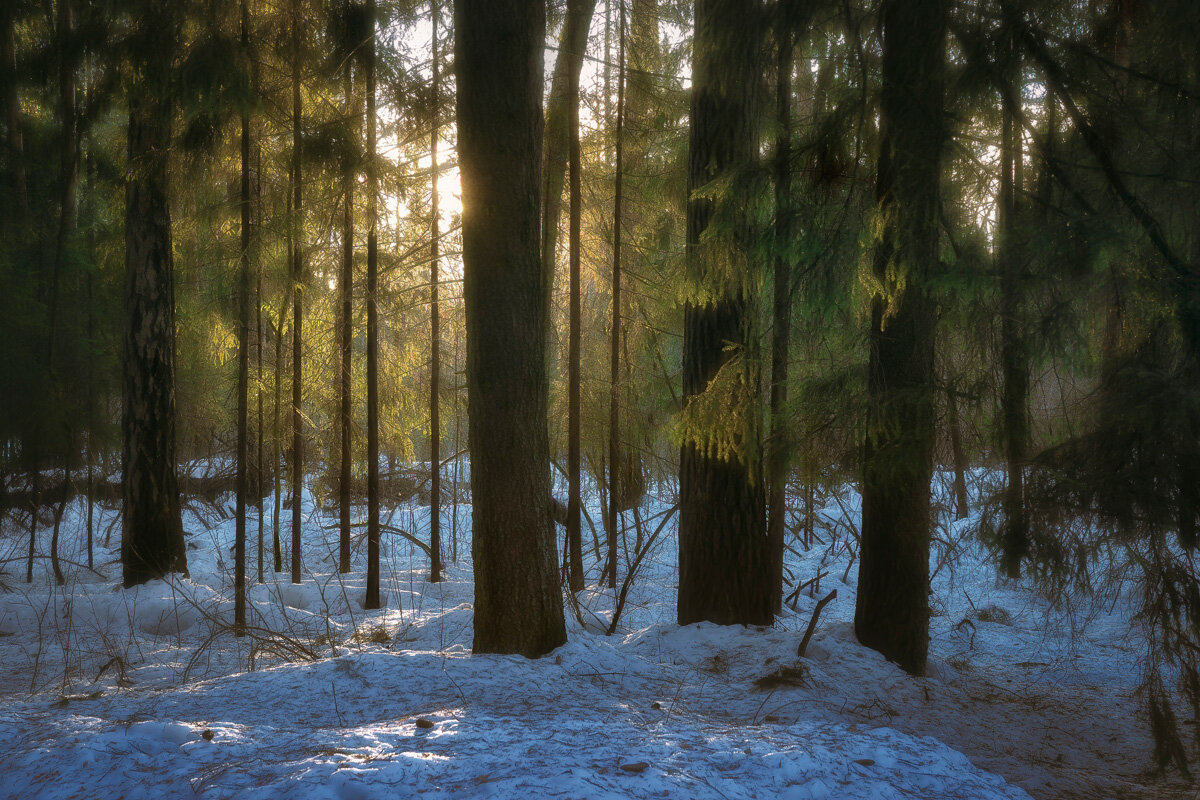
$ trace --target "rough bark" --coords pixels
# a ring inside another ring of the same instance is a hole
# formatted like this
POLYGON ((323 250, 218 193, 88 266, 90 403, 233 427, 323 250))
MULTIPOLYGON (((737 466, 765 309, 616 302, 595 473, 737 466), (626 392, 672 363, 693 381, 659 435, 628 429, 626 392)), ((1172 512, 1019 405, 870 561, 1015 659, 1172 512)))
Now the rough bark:
POLYGON ((695 294, 684 307, 683 380, 685 440, 681 449, 680 490, 678 622, 684 624, 705 620, 723 624, 771 624, 772 618, 761 449, 761 423, 758 408, 758 374, 746 352, 753 338, 751 261, 744 217, 733 189, 716 199, 697 192, 717 179, 735 179, 753 166, 757 151, 758 83, 760 76, 761 5, 754 0, 700 0, 696 3, 689 159, 685 271, 695 294), (700 241, 718 211, 730 215, 713 234, 700 241))
POLYGON ((459 0, 455 4, 456 60, 459 161, 463 188, 463 248, 467 351, 468 414, 473 508, 473 552, 475 568, 474 651, 520 653, 534 658, 562 644, 566 640, 550 499, 544 311, 540 255, 541 167, 544 4, 525 0, 459 0))
MULTIPOLYGON (((123 537, 121 550, 124 586, 129 587, 187 569, 175 461, 175 313, 168 178, 172 109, 165 92, 170 61, 163 45, 140 64, 142 73, 130 102, 128 137, 129 178, 126 188, 124 317, 122 383, 123 537)), ((161 14, 150 13, 142 20, 144 25, 162 24, 161 14)))
POLYGON ((881 227, 876 239, 873 268, 878 290, 873 300, 869 338, 868 417, 864 449, 862 542, 855 624, 858 640, 896 662, 911 675, 925 673, 929 618, 930 485, 934 434, 933 391, 935 308, 927 287, 937 265, 940 167, 943 138, 943 83, 945 52, 946 1, 935 0, 915 6, 902 0, 885 0, 881 8, 883 28, 883 82, 876 213, 881 227))

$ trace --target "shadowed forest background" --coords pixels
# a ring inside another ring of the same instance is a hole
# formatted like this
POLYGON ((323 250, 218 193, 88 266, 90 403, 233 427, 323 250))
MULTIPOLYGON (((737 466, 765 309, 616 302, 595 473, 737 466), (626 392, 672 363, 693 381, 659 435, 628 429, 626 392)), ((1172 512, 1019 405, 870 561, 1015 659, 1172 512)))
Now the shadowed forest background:
POLYGON ((472 652, 542 656, 567 643, 569 626, 612 635, 663 541, 675 542, 669 577, 676 623, 770 626, 813 599, 801 656, 837 581, 854 589, 853 637, 913 677, 928 674, 936 575, 977 545, 997 587, 1032 591, 1053 610, 1127 602, 1139 670, 1136 703, 1153 744, 1150 767, 1190 778, 1200 700, 1200 120, 1200 6, 1190 0, 572 0, 545 3, 491 0, 7 0, 0 15, 0 590, 13 594, 24 582, 183 580, 198 531, 234 521, 216 633, 287 648, 256 620, 248 593, 278 572, 300 586, 324 569, 363 576, 357 609, 387 607, 389 549, 409 547, 429 585, 470 560, 472 652), (811 561, 832 540, 822 508, 852 495, 843 549, 811 561), (331 532, 328 552, 313 552, 306 524, 331 532), (405 525, 394 514, 406 502, 429 510, 405 525))

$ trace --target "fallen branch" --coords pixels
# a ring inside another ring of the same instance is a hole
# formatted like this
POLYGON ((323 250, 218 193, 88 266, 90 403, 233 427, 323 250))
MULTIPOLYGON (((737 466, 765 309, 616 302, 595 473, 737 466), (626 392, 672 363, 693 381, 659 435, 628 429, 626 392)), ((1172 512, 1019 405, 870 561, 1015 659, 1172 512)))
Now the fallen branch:
MULTIPOLYGON (((431 556, 432 552, 429 545, 419 539, 408 531, 386 524, 380 524, 379 528, 381 532, 389 533, 400 536, 418 547, 424 552, 426 556, 431 556)), ((353 523, 351 527, 356 528, 365 528, 369 525, 364 522, 362 523, 353 523)), ((334 530, 337 526, 321 526, 326 530, 334 530)))
POLYGON ((798 647, 797 652, 797 657, 804 657, 810 640, 814 633, 819 616, 826 605, 836 598, 837 594, 836 588, 819 601, 814 609, 806 631, 798 647))
POLYGON ((432 552, 429 545, 422 541, 412 534, 404 530, 388 525, 381 525, 379 530, 399 536, 406 539, 421 549, 427 557, 431 556, 432 552))
POLYGON ((800 584, 785 598, 784 602, 790 605, 795 609, 795 604, 798 600, 799 595, 805 588, 814 587, 814 591, 819 590, 819 586, 820 580, 828 575, 828 571, 819 571, 816 576, 800 584))

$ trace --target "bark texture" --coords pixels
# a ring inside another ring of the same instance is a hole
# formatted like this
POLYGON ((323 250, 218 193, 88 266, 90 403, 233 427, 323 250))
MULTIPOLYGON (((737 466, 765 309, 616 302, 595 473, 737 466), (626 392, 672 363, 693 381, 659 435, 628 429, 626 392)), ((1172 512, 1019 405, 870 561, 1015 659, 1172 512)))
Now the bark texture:
POLYGON ((566 641, 550 500, 544 307, 540 247, 543 49, 545 29, 545 5, 535 0, 456 0, 455 5, 456 63, 459 160, 463 191, 463 244, 469 432, 473 507, 475 582, 474 651, 542 655, 566 641))
MULTIPOLYGON (((168 189, 168 159, 171 146, 171 106, 165 91, 170 58, 158 48, 140 64, 142 73, 130 102, 128 149, 130 176, 126 188, 125 241, 126 245, 122 384, 123 534, 121 550, 124 586, 129 587, 176 572, 187 572, 175 460, 175 330, 173 268, 168 189)), ((150 13, 142 24, 162 24, 161 15, 150 13)))
POLYGON ((746 351, 753 339, 749 244, 735 189, 714 198, 705 187, 722 178, 730 188, 754 163, 757 150, 757 105, 759 92, 762 7, 756 0, 699 0, 696 4, 688 186, 686 274, 694 294, 684 309, 683 380, 686 438, 681 449, 678 622, 684 624, 705 620, 721 624, 771 624, 772 618, 764 484, 761 465, 761 424, 757 410, 758 375, 746 351), (700 242, 720 210, 720 228, 700 242))
POLYGON ((859 641, 883 654, 917 676, 925 672, 929 621, 930 484, 934 437, 933 382, 935 306, 927 290, 938 259, 940 161, 942 153, 946 2, 937 0, 915 5, 901 0, 885 0, 881 8, 883 27, 883 86, 880 115, 881 131, 876 213, 879 226, 873 265, 877 291, 873 301, 869 339, 868 416, 864 452, 862 542, 855 627, 859 641))

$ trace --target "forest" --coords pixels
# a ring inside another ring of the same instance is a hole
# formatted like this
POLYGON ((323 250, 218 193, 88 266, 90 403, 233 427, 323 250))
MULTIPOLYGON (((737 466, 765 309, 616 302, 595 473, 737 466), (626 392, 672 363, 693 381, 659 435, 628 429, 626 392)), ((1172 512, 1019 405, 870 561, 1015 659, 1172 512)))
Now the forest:
POLYGON ((315 797, 1160 798, 1193 796, 1200 737, 1200 2, 1178 0, 2 0, 0 37, 0 797, 315 797))

